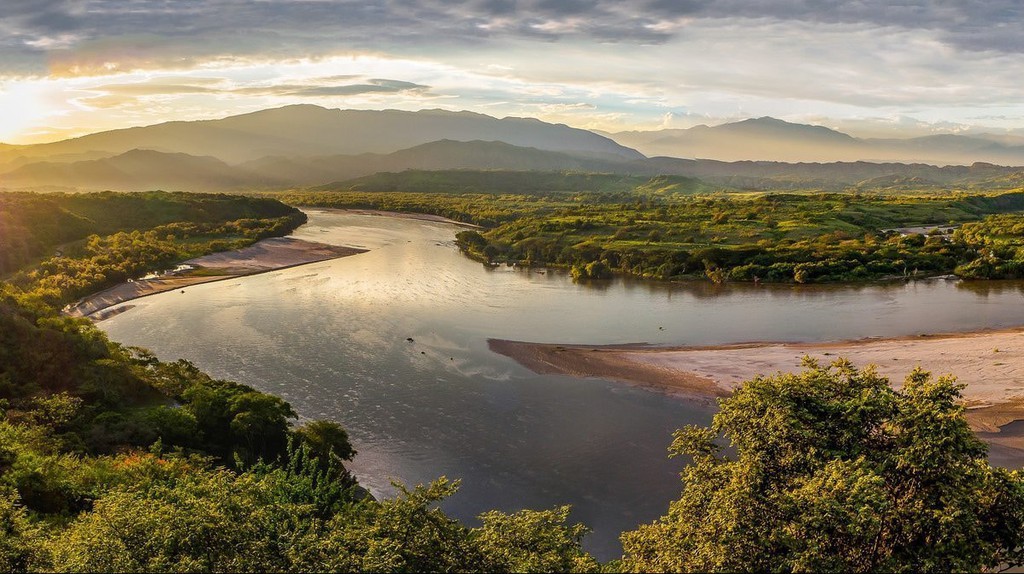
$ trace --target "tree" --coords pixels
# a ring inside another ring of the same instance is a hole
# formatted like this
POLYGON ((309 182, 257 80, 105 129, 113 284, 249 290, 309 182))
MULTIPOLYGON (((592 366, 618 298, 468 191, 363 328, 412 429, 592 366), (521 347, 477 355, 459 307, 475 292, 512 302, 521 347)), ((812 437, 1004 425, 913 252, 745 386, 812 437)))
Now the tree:
POLYGON ((9 572, 24 572, 32 569, 47 570, 42 545, 45 537, 42 529, 31 522, 26 511, 19 503, 16 494, 0 491, 0 571, 9 572))
POLYGON ((951 377, 934 378, 919 369, 909 375, 902 390, 896 391, 870 367, 860 371, 843 359, 825 368, 806 358, 804 372, 754 378, 722 402, 710 428, 687 427, 677 432, 670 452, 694 458, 682 474, 683 494, 660 520, 623 535, 625 569, 636 571, 822 571, 971 571, 1020 562, 1024 519, 1024 482, 1018 473, 988 465, 985 447, 968 428, 959 399, 962 387, 951 377), (725 455, 718 439, 728 439, 735 454, 725 455))
POLYGON ((594 572, 599 569, 596 560, 582 549, 582 539, 589 529, 580 524, 567 524, 570 506, 563 506, 551 510, 543 511, 524 510, 513 514, 491 511, 480 515, 482 526, 472 531, 473 538, 488 562, 487 570, 501 572, 594 572))
POLYGON ((338 423, 325 420, 315 420, 305 424, 295 431, 304 444, 308 445, 313 455, 321 458, 325 461, 333 457, 346 461, 351 461, 356 453, 349 440, 347 431, 338 423))

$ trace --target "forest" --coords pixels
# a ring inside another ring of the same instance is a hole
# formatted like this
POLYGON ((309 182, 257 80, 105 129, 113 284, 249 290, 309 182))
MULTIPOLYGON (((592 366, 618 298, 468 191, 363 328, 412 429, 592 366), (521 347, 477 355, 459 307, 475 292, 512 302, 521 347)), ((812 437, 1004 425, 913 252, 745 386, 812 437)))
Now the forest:
MULTIPOLYGON (((1024 544, 1024 482, 1019 472, 989 466, 983 445, 966 425, 957 382, 916 371, 898 391, 870 369, 861 370, 841 360, 829 366, 808 362, 801 373, 755 378, 724 400, 710 427, 684 427, 672 439, 668 454, 680 457, 681 495, 658 520, 622 534, 623 558, 601 564, 583 549, 587 527, 572 521, 569 507, 482 514, 476 527, 454 520, 437 507, 446 497, 457 496, 458 480, 440 477, 431 484, 400 486, 397 497, 377 499, 361 488, 344 464, 358 455, 339 421, 301 420, 288 402, 242 384, 211 378, 186 361, 161 361, 147 351, 114 343, 89 321, 62 316, 59 306, 118 277, 266 236, 285 234, 300 221, 293 209, 270 199, 153 194, 127 197, 114 194, 2 198, 4 230, 18 229, 23 253, 0 286, 0 564, 4 571, 224 571, 527 572, 804 570, 889 571, 976 570, 1021 563, 1024 544), (133 203, 151 219, 128 230, 103 220, 111 206, 133 203), (79 221, 75 233, 61 233, 54 220, 79 221), (60 208, 41 209, 39 200, 60 208)), ((1016 219, 995 217, 959 232, 993 240, 1018 234, 1016 219)), ((969 199, 943 207, 942 220, 968 216, 969 199)))
POLYGON ((287 193, 280 198, 291 204, 324 207, 361 208, 428 213, 483 227, 458 234, 458 246, 468 255, 486 263, 565 267, 579 279, 603 279, 617 273, 652 279, 808 283, 905 279, 954 274, 969 279, 1024 278, 1024 239, 1019 233, 1024 217, 1024 192, 985 195, 904 193, 894 194, 830 193, 708 193, 691 179, 658 177, 646 181, 631 190, 513 193, 462 192, 460 187, 448 193, 372 192, 347 190, 287 193), (926 228, 908 233, 903 228, 926 228))

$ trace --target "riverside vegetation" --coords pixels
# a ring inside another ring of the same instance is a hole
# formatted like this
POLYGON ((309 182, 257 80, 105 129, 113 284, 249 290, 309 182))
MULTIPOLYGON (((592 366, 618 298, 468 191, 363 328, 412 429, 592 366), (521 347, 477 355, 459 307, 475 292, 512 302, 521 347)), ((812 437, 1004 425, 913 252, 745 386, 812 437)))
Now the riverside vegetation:
POLYGON ((722 402, 711 428, 687 427, 677 433, 670 452, 692 459, 683 472, 683 494, 660 520, 623 534, 623 559, 600 565, 581 548, 585 526, 569 523, 569 508, 480 515, 481 526, 470 528, 438 511, 437 503, 456 492, 458 483, 442 478, 429 485, 401 489, 397 498, 376 500, 360 488, 343 464, 356 455, 342 426, 324 420, 295 425, 296 414, 285 401, 240 384, 212 379, 185 361, 162 362, 143 350, 114 344, 88 321, 61 316, 57 309, 84 291, 204 252, 286 232, 302 221, 295 211, 272 200, 153 193, 144 195, 0 196, 0 227, 23 245, 0 288, 0 567, 9 571, 504 571, 827 570, 871 571, 974 570, 1020 563, 1024 537, 1024 481, 1019 473, 989 466, 984 447, 965 423, 957 383, 915 371, 897 392, 883 378, 840 361, 830 367, 809 363, 801 374, 755 378, 722 402), (153 218, 131 230, 103 221, 104 207, 132 203, 153 218), (79 221, 76 234, 58 234, 60 220, 79 221), (48 256, 59 247, 69 263, 56 266, 48 256), (167 232, 188 227, 202 224, 196 233, 167 232), (48 282, 53 274, 66 274, 68 281, 48 282), (109 239, 123 232, 133 240, 109 239))
POLYGON ((458 245, 465 253, 484 262, 566 267, 581 279, 601 279, 617 273, 664 280, 705 279, 724 281, 819 283, 918 277, 952 274, 971 279, 1024 278, 1024 215, 1024 192, 978 195, 901 192, 897 193, 724 193, 692 178, 661 176, 653 178, 586 174, 533 174, 512 172, 521 192, 493 183, 507 172, 411 172, 364 177, 347 186, 289 193, 281 198, 287 202, 312 206, 362 208, 429 213, 485 227, 458 234, 458 245), (897 229, 912 226, 957 227, 956 231, 902 234, 897 229))

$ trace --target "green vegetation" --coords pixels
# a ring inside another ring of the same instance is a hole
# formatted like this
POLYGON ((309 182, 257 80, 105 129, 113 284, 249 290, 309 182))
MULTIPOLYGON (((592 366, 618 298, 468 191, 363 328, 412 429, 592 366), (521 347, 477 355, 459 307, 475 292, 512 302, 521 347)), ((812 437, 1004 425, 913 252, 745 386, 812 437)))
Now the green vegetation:
MULTIPOLYGON (((969 278, 1007 278, 1024 276, 1019 214, 1008 214, 1024 209, 1024 192, 988 196, 876 195, 825 193, 707 193, 706 185, 684 178, 620 178, 610 190, 596 185, 589 191, 536 191, 513 194, 464 193, 465 181, 478 181, 477 172, 440 172, 427 179, 432 190, 451 182, 450 193, 428 193, 348 191, 289 193, 279 197, 292 204, 428 213, 482 226, 483 230, 458 233, 459 247, 471 257, 490 263, 568 267, 578 279, 605 278, 613 272, 664 280, 704 278, 717 282, 748 281, 809 283, 921 277, 956 273, 969 278), (972 222, 956 234, 903 234, 892 230, 903 227, 956 225, 972 222), (618 184, 634 186, 626 192, 618 184)), ((399 189, 405 175, 416 188, 426 176, 416 173, 377 175, 388 183, 375 189, 399 189)), ((537 174, 528 189, 550 189, 555 185, 547 174, 537 174)), ((513 182, 528 177, 522 173, 513 182)))
POLYGON ((953 234, 956 241, 976 246, 976 258, 956 268, 956 274, 965 278, 983 278, 1006 279, 1024 277, 1024 217, 1017 215, 995 215, 981 221, 964 224, 953 234))
POLYGON ((408 170, 400 172, 384 172, 343 182, 311 188, 310 191, 355 192, 371 193, 384 192, 424 193, 449 195, 453 194, 546 195, 554 193, 585 193, 630 195, 636 192, 644 193, 679 194, 710 193, 719 189, 696 179, 682 176, 635 176, 609 173, 516 171, 508 170, 408 170))
POLYGON ((826 368, 808 360, 805 372, 755 378, 723 402, 710 428, 687 427, 677 432, 670 452, 694 460, 682 473, 683 493, 662 519, 623 535, 625 569, 633 571, 791 571, 898 572, 976 571, 1020 563, 1024 533, 1024 479, 1019 472, 989 467, 985 447, 969 429, 958 401, 962 387, 949 378, 933 379, 921 369, 911 373, 899 392, 871 369, 860 371, 842 360, 826 368), (733 451, 726 456, 718 441, 725 439, 733 451))
POLYGON ((306 221, 304 213, 273 200, 236 196, 154 192, 139 194, 120 194, 107 192, 95 194, 0 194, 0 234, 4 239, 4 248, 0 254, 0 276, 22 269, 9 280, 48 305, 59 305, 152 271, 165 269, 181 261, 212 252, 241 248, 267 237, 286 235, 306 221))
MULTIPOLYGON (((755 378, 723 402, 711 428, 686 427, 676 434, 671 453, 693 458, 682 474, 684 491, 662 519, 623 535, 623 560, 600 566, 581 546, 586 527, 569 522, 569 508, 482 513, 479 527, 468 528, 437 508, 459 485, 442 477, 429 485, 400 489, 396 498, 376 500, 361 489, 343 465, 356 454, 343 427, 326 420, 295 425, 296 414, 287 402, 238 383, 213 379, 186 361, 161 362, 144 350, 113 344, 91 322, 62 316, 56 309, 72 292, 52 290, 41 265, 29 260, 10 282, 0 283, 0 569, 7 571, 327 571, 429 572, 438 571, 546 572, 704 570, 970 571, 1022 563, 1024 543, 1024 476, 988 465, 985 448, 966 426, 957 383, 915 371, 898 392, 871 370, 859 371, 841 360, 829 368, 810 363, 802 374, 755 378)), ((165 234, 168 226, 199 225, 189 220, 154 222, 161 232, 141 228, 133 242, 102 237, 70 239, 63 259, 90 261, 86 267, 68 266, 69 280, 88 269, 96 286, 113 277, 122 257, 142 261, 159 245, 182 250, 216 248, 216 241, 242 241, 283 228, 285 214, 251 218, 244 213, 249 200, 217 199, 227 207, 199 238, 165 234), (258 223, 233 227, 240 218, 258 223)), ((1020 232, 1014 219, 995 217, 960 230, 990 242, 988 255, 1003 257, 1020 232)), ((56 229, 42 220, 67 216, 42 211, 18 216, 33 229, 56 229)), ((480 234, 462 236, 466 243, 487 248, 493 243, 480 234)), ((582 272, 601 277, 607 270, 589 263, 582 272)), ((104 195, 75 197, 81 203, 107 201, 104 195)), ((142 201, 167 202, 160 193, 142 201)))
POLYGON ((304 222, 302 214, 276 201, 238 196, 154 192, 129 194, 105 192, 88 194, 68 194, 0 193, 0 278, 69 244, 93 235, 105 236, 119 232, 151 230, 160 226, 175 224, 167 231, 184 233, 217 235, 216 227, 233 221, 239 229, 223 239, 259 238, 250 232, 259 220, 266 228, 257 232, 266 236, 286 234, 290 229, 273 229, 267 220, 287 217, 293 227, 304 222))

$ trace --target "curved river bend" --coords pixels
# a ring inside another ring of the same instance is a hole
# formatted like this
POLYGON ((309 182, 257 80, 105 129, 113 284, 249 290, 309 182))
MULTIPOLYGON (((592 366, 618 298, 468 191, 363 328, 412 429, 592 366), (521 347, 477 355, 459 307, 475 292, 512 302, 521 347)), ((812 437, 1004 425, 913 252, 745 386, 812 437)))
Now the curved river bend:
POLYGON ((410 219, 310 210, 309 223, 293 235, 301 239, 371 249, 365 254, 238 279, 196 286, 134 301, 136 307, 99 323, 115 341, 149 348, 164 360, 187 358, 215 377, 239 381, 288 399, 303 417, 333 419, 345 424, 359 453, 350 468, 374 494, 391 494, 391 479, 414 485, 443 475, 462 479, 462 490, 444 505, 447 511, 468 521, 482 511, 574 505, 573 518, 594 528, 585 545, 604 560, 619 554, 618 533, 660 516, 679 492, 680 461, 665 458, 672 431, 686 423, 707 424, 712 407, 613 382, 535 374, 488 350, 486 338, 568 343, 720 344, 747 341, 813 341, 973 330, 1024 325, 1024 283, 967 284, 944 280, 852 287, 668 285, 619 279, 597 285, 576 285, 563 273, 485 267, 462 256, 454 245, 455 225, 410 219))

